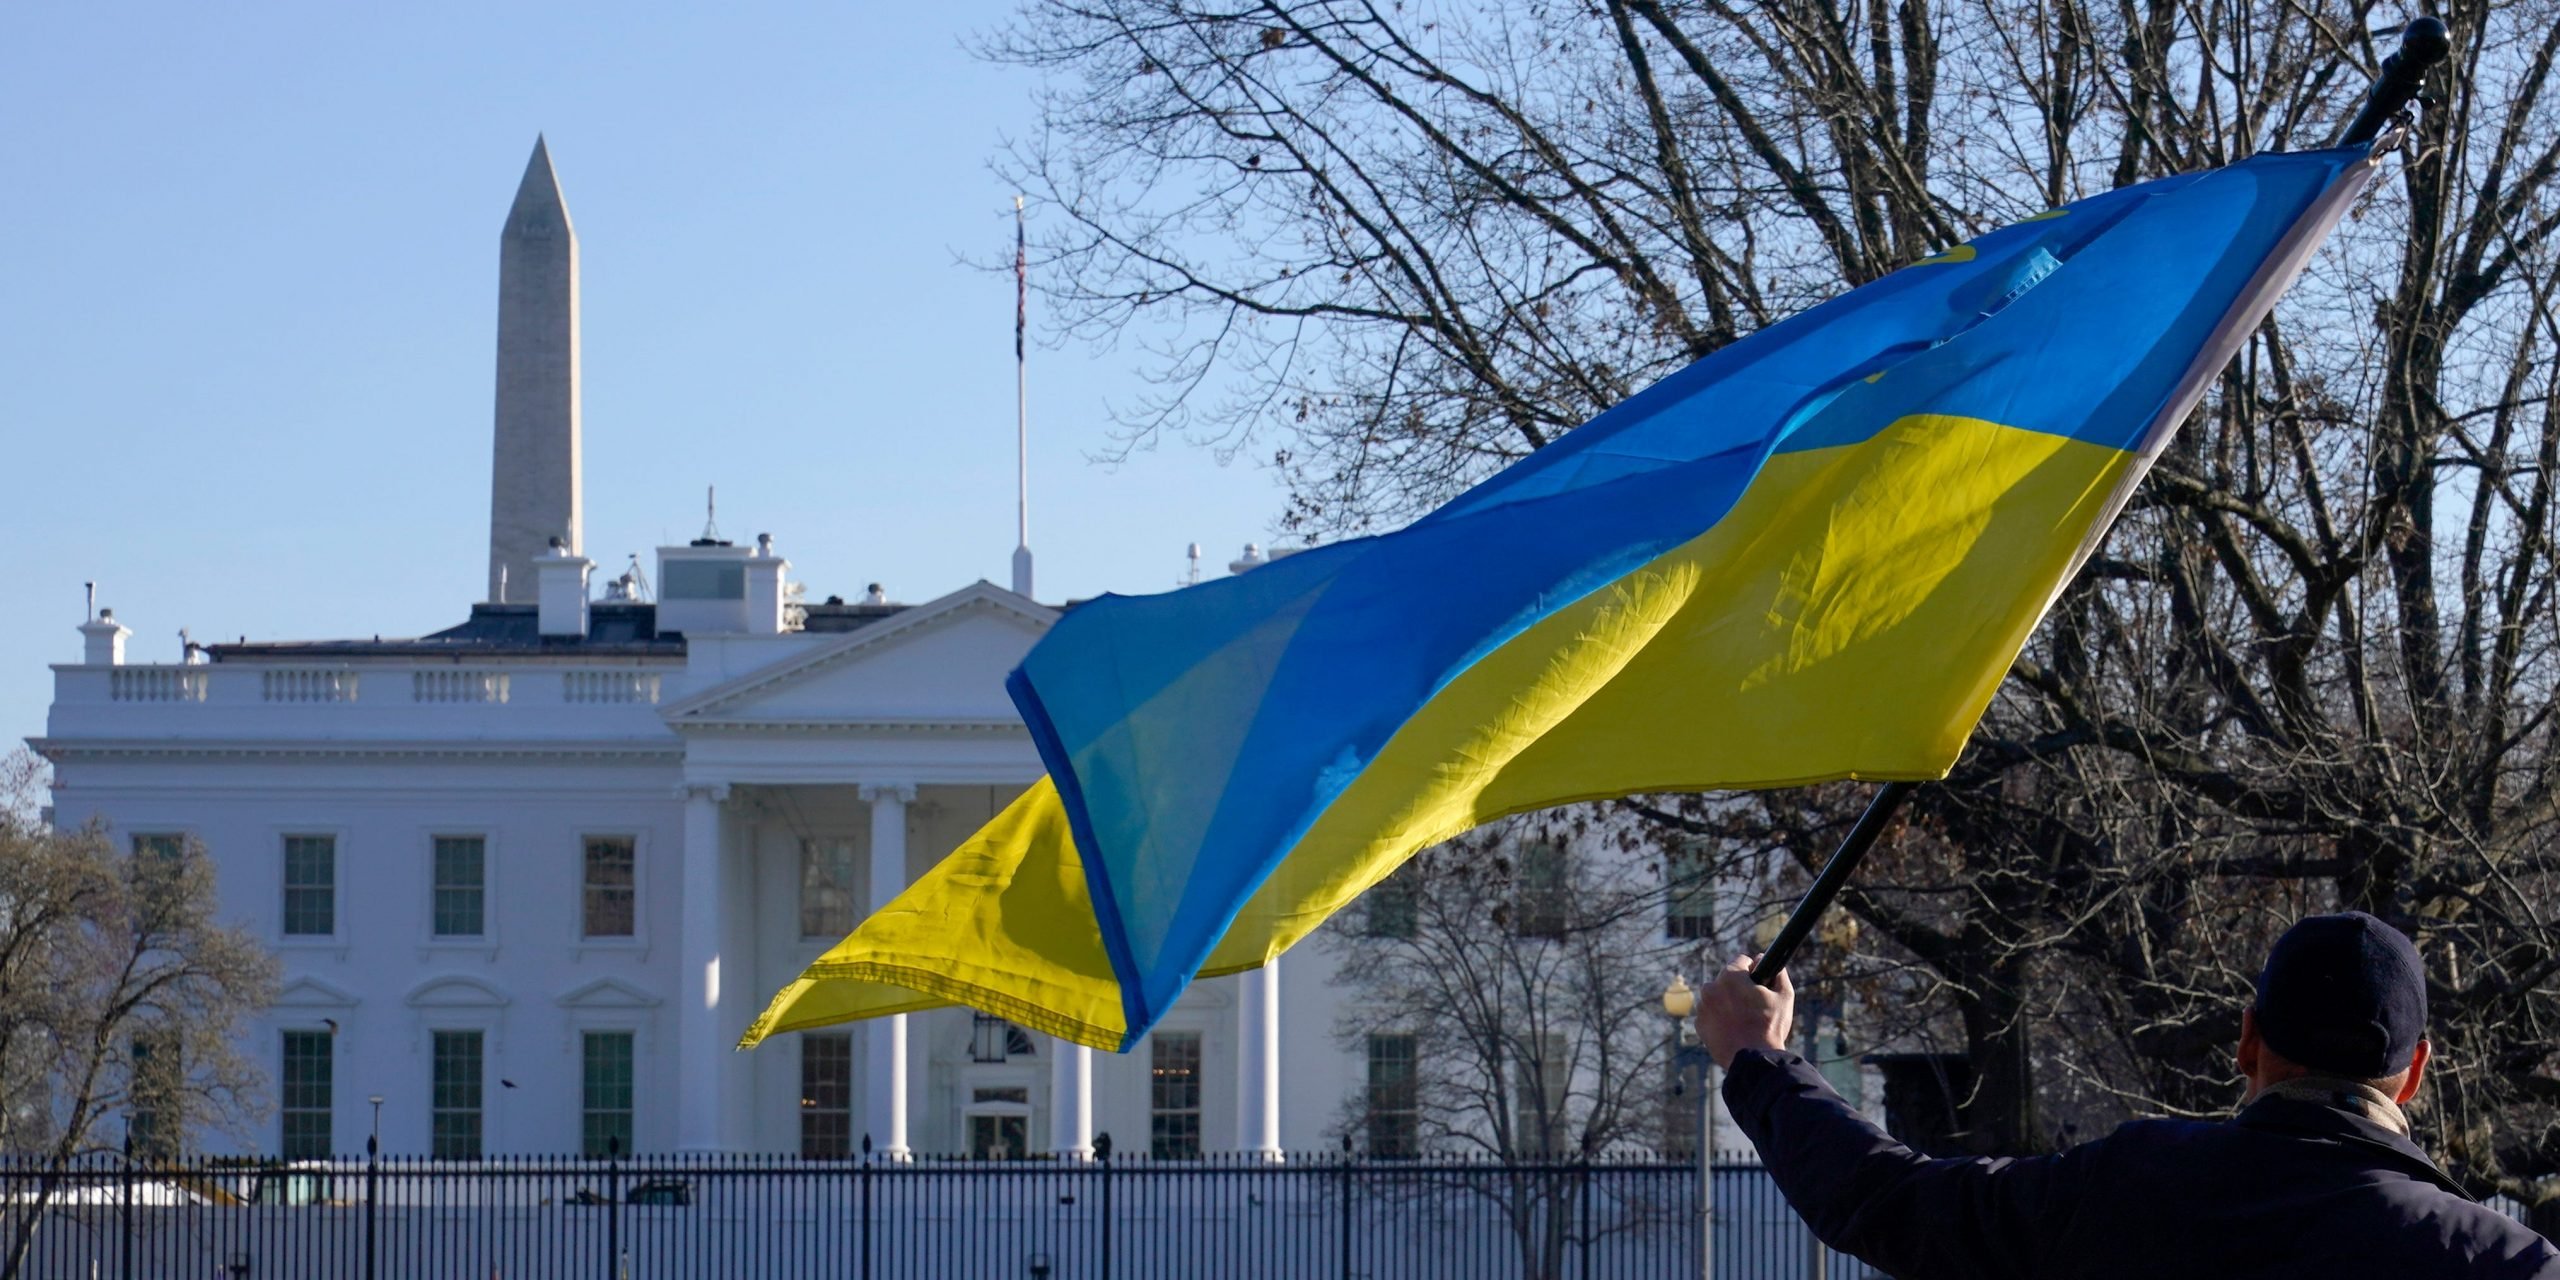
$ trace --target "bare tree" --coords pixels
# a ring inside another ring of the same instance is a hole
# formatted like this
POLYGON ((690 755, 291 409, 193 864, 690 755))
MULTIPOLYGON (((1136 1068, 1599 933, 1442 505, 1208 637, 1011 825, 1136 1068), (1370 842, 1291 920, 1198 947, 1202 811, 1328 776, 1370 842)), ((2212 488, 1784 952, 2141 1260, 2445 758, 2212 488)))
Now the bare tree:
MULTIPOLYGON (((1719 869, 1702 862, 1671 863, 1653 849, 1650 831, 1607 810, 1584 807, 1538 818, 1509 820, 1416 856, 1327 937, 1341 959, 1338 982, 1349 994, 1334 1030, 1348 1049, 1376 1061, 1383 1051, 1389 1081, 1346 1100, 1345 1127, 1375 1157, 1483 1157, 1513 1165, 1581 1161, 1620 1150, 1660 1151, 1679 1139, 1666 1069, 1675 1028, 1660 1010, 1660 992, 1673 972, 1698 973, 1703 940, 1666 939, 1666 907, 1711 901, 1719 869)), ((1466 1181, 1494 1196, 1528 1275, 1562 1275, 1577 1187, 1570 1179, 1513 1169, 1510 1176, 1466 1181)))
POLYGON ((40 823, 44 797, 49 793, 50 771, 45 762, 31 750, 19 747, 0 757, 0 825, 31 829, 40 823))
MULTIPOLYGON (((1866 927, 1857 955, 1827 958, 1837 982, 1892 985, 1913 1032, 1947 1036, 1974 1064, 1971 1141, 1986 1151, 2045 1148, 2066 1124, 2138 1111, 2212 1112, 2234 1097, 2226 1052, 2266 937, 2302 911, 2359 906, 2409 928, 2433 963, 2440 1071, 2421 1137, 2472 1185, 2534 1196, 2560 1162, 2553 705, 2560 696, 2551 473, 2560 456, 2552 233, 2560 228, 2559 3, 2446 4, 2458 61, 2381 184, 2233 366, 2020 661, 1954 777, 1926 791, 1847 906, 1866 927)), ((1395 523, 1555 438, 1656 377, 1774 319, 2016 217, 2129 182, 2322 143, 2353 110, 2402 14, 2365 3, 1943 0, 1610 0, 1436 4, 1330 0, 1034 0, 985 52, 1043 74, 1042 129, 1010 151, 1009 172, 1042 201, 1044 282, 1071 336, 1146 344, 1161 393, 1122 416, 1127 444, 1167 431, 1276 464, 1291 486, 1290 527, 1318 539, 1395 523)), ((1731 803, 1668 799, 1644 808, 1657 824, 1809 864, 1863 797, 1839 788, 1731 803)))
POLYGON ((1372 1146, 1513 1158, 1570 1156, 1659 1141, 1663 1064, 1670 1025, 1658 1005, 1667 977, 1695 958, 1663 939, 1665 892, 1659 862, 1576 850, 1593 835, 1586 823, 1516 818, 1419 855, 1400 869, 1351 929, 1331 931, 1349 993, 1336 1032, 1356 1051, 1381 1032, 1413 1037, 1416 1067, 1410 1135, 1398 1142, 1379 1137, 1365 1100, 1355 1098, 1349 1118, 1372 1146))
POLYGON ((262 1108, 258 1072, 234 1048, 240 1021, 266 1005, 276 981, 275 961, 247 933, 215 923, 213 871, 200 849, 155 843, 121 852, 97 829, 67 832, 0 824, 0 1153, 42 1172, 32 1191, 0 1209, 6 1252, 0 1255, 0 1280, 19 1275, 44 1214, 73 1164, 121 1143, 130 1159, 175 1156, 188 1132, 206 1123, 237 1122, 262 1108))

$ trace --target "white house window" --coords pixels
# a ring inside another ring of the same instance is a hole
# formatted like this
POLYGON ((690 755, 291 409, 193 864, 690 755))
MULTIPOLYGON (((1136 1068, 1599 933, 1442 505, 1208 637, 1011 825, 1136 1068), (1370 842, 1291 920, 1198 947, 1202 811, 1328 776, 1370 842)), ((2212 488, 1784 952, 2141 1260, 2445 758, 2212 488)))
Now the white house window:
POLYGON ((589 1031, 582 1034, 582 1153, 592 1158, 632 1152, 634 1101, 634 1035, 626 1031, 589 1031))
POLYGON ((335 932, 335 837, 327 835, 294 835, 283 838, 284 859, 282 931, 285 936, 332 936, 335 932))
POLYGON ((745 596, 744 564, 728 560, 666 560, 662 565, 661 598, 665 600, 743 600, 745 596))
POLYGON ((438 1159, 476 1160, 482 1156, 483 1110, 483 1033, 478 1030, 439 1030, 432 1033, 431 1062, 431 1155, 438 1159))
POLYGON ((325 1158, 332 1155, 333 1041, 327 1031, 283 1031, 278 1097, 281 1126, 280 1156, 288 1160, 325 1158))
POLYGON ((144 1030, 134 1033, 130 1042, 130 1091, 128 1136, 133 1154, 141 1160, 168 1161, 179 1157, 183 1134, 180 1126, 185 1075, 180 1040, 166 1031, 144 1030))
POLYGON ((856 925, 854 848, 851 840, 810 838, 801 841, 800 933, 803 938, 838 939, 851 932, 856 925))
POLYGON ((132 836, 132 875, 137 888, 153 894, 174 885, 177 874, 182 870, 187 844, 185 835, 176 833, 145 833, 132 836))
POLYGON ((850 1033, 804 1033, 801 1038, 800 1140, 803 1159, 841 1159, 852 1155, 853 1047, 850 1033))
POLYGON ((182 856, 185 844, 185 835, 177 833, 136 833, 131 838, 132 853, 138 858, 150 858, 165 862, 175 862, 182 856))
POLYGON ((1569 1066, 1565 1036, 1555 1031, 1526 1035, 1514 1044, 1513 1084, 1515 1089, 1514 1146, 1519 1154, 1552 1155, 1559 1153, 1565 1138, 1564 1113, 1569 1066))
POLYGON ((1679 941, 1709 940, 1714 937, 1714 909, 1713 861, 1710 850, 1701 842, 1684 842, 1674 850, 1667 863, 1668 873, 1665 931, 1665 939, 1679 941))
POLYGON ((1005 1019, 979 1011, 973 1011, 971 1046, 972 1061, 978 1063, 1003 1063, 1016 1056, 1028 1056, 1034 1054, 1035 1046, 1029 1034, 1005 1019))
POLYGON ((478 938, 485 934, 485 838, 478 836, 437 836, 433 840, 432 930, 437 938, 478 938))
POLYGON ((583 848, 582 934, 588 938, 634 937, 636 914, 636 840, 629 835, 585 837, 583 848))
POLYGON ((1150 1038, 1152 1047, 1150 1155, 1160 1159, 1192 1159, 1201 1155, 1201 1036, 1196 1032, 1158 1032, 1150 1038))
POLYGON ((1367 1037, 1365 1128, 1369 1155, 1381 1158, 1412 1158, 1419 1153, 1418 1051, 1416 1036, 1407 1033, 1373 1033, 1367 1037))
POLYGON ((1566 931, 1570 904, 1568 852, 1560 843, 1538 841, 1521 846, 1512 904, 1515 932, 1522 937, 1559 937, 1566 931))
POLYGON ((1366 932, 1369 936, 1398 939, 1413 939, 1418 933, 1419 903, 1416 876, 1409 862, 1369 889, 1363 897, 1366 904, 1366 932))

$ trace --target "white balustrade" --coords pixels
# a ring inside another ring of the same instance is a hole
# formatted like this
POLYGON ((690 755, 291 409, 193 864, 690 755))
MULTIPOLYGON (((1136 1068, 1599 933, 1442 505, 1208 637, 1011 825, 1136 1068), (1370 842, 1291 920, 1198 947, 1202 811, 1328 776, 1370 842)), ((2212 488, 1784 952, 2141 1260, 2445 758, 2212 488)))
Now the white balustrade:
POLYGON ((245 663, 133 664, 105 668, 65 668, 57 684, 56 705, 111 704, 206 705, 208 711, 251 705, 355 704, 368 675, 375 684, 374 705, 528 707, 570 705, 596 708, 599 714, 623 714, 606 708, 652 708, 664 700, 666 672, 642 667, 582 667, 416 664, 351 666, 268 666, 245 663), (553 678, 559 680, 556 703, 551 692, 553 678))
POLYGON ((206 700, 207 672, 203 667, 119 666, 110 672, 110 700, 121 702, 202 702, 206 700))
POLYGON ((424 669, 411 672, 413 701, 421 703, 505 703, 509 700, 510 676, 503 672, 456 669, 424 669))
POLYGON ((262 701, 273 703, 351 703, 358 699, 359 678, 356 672, 343 669, 278 668, 260 670, 262 701))
POLYGON ((570 670, 563 673, 563 700, 572 703, 656 704, 660 699, 661 674, 655 672, 615 669, 601 670, 570 670))

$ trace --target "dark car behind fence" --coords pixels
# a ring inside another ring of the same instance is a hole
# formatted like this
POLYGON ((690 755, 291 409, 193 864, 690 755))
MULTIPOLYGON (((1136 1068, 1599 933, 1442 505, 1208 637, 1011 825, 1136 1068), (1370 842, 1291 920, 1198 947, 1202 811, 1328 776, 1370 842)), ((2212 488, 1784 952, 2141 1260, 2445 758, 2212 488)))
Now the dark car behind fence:
MULTIPOLYGON (((1262 1160, 807 1161, 766 1156, 441 1162, 394 1159, 254 1165, 214 1160, 164 1165, 101 1158, 60 1176, 0 1163, 0 1249, 33 1226, 23 1277, 357 1280, 367 1277, 636 1280, 934 1278, 1317 1280, 1532 1280, 1696 1276, 1698 1189, 1694 1164, 1641 1160, 1506 1162, 1364 1159, 1325 1155, 1262 1160)), ((1731 1164, 1715 1174, 1715 1274, 1721 1280, 1814 1277, 1854 1280, 1874 1274, 1853 1259, 1817 1248, 1759 1167, 1731 1164)))

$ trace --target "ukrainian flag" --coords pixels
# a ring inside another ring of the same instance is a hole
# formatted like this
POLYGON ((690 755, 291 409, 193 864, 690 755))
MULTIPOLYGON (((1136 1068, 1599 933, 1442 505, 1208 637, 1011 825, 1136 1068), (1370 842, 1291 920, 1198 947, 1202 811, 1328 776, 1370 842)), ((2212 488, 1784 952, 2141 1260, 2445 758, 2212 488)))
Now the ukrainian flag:
POLYGON ((1686 367, 1397 533, 1311 549, 1236 577, 1153 597, 1105 597, 1069 610, 1009 680, 1049 776, 781 992, 745 1039, 956 1001, 1098 1048, 1127 1050, 1197 977, 1245 970, 1274 958, 1418 850, 1506 814, 1637 793, 1939 777, 1949 770, 2017 651, 2167 441, 2359 191, 2373 164, 2358 145, 2251 161, 2100 195, 1982 236, 1758 333, 1686 367))

